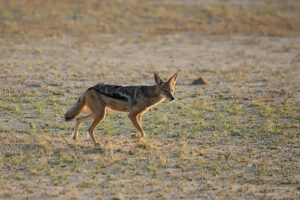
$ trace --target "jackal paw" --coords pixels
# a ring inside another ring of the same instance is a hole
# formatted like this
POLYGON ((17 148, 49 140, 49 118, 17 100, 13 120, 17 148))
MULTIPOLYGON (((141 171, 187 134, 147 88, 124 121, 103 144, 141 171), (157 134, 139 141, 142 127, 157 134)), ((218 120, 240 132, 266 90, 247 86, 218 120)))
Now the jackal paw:
POLYGON ((100 142, 96 142, 95 144, 94 142, 95 147, 100 147, 101 145, 101 143, 100 142))
POLYGON ((141 138, 141 136, 137 134, 133 134, 132 133, 131 138, 137 139, 141 138))

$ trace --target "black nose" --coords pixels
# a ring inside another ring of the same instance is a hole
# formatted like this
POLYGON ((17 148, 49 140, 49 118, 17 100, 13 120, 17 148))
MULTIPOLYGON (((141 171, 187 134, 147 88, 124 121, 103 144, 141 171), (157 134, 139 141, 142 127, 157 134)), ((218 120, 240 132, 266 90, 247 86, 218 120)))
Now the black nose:
POLYGON ((170 101, 173 101, 174 99, 174 97, 171 97, 170 101))

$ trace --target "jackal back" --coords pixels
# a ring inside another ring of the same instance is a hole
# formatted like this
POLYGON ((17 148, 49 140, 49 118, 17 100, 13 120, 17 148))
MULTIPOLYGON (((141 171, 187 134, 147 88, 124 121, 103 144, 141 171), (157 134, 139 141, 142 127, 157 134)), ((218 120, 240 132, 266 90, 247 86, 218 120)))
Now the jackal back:
POLYGON ((126 86, 110 85, 98 84, 88 89, 93 89, 102 94, 108 97, 119 100, 129 102, 127 103, 135 104, 137 103, 137 99, 141 97, 141 96, 148 97, 158 97, 158 94, 153 93, 154 86, 126 86))

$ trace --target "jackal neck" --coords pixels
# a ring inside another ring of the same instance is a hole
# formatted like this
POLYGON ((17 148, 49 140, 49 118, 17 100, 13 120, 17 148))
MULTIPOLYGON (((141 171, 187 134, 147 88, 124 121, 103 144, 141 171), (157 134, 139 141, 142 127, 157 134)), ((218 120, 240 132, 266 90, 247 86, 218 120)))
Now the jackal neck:
POLYGON ((155 85, 153 86, 142 86, 141 89, 142 92, 145 97, 150 98, 158 98, 160 97, 159 88, 155 85))

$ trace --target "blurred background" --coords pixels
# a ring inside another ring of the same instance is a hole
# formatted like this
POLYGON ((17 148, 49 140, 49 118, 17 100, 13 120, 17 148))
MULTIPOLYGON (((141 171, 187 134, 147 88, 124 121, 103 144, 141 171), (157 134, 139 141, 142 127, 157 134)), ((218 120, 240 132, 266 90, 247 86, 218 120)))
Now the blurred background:
POLYGON ((194 32, 211 35, 212 34, 254 34, 276 36, 288 35, 290 36, 299 34, 300 30, 300 13, 298 0, 290 0, 286 1, 276 0, 225 0, 155 0, 150 1, 142 0, 58 0, 0 0, 0 31, 1 37, 11 36, 16 37, 34 37, 57 36, 67 34, 81 37, 85 37, 94 34, 111 33, 126 34, 130 33, 157 34, 171 34, 181 32, 194 32))

